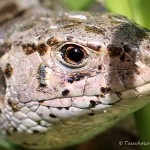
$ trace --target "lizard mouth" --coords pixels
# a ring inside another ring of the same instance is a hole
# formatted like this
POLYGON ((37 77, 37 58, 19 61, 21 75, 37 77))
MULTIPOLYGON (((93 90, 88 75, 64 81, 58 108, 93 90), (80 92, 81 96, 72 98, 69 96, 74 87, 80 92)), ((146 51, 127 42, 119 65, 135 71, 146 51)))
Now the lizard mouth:
MULTIPOLYGON (((67 118, 78 117, 83 115, 87 115, 91 116, 95 115, 95 111, 102 110, 105 112, 107 108, 112 107, 110 106, 118 102, 121 99, 118 99, 112 103, 102 103, 99 99, 100 97, 96 95, 97 96, 78 96, 74 97, 58 98, 54 99, 44 100, 39 101, 39 106, 38 110, 42 108, 42 114, 43 112, 47 113, 51 112, 50 118, 51 117, 55 119, 55 118, 59 118, 59 120, 67 118)), ((36 111, 39 112, 39 110, 36 111)))
POLYGON ((64 108, 74 107, 82 109, 93 108, 96 106, 101 104, 102 105, 112 105, 116 103, 122 99, 116 95, 118 94, 107 94, 104 96, 101 95, 97 96, 99 95, 91 96, 81 96, 71 97, 61 98, 57 98, 49 100, 45 99, 47 100, 42 100, 40 101, 40 105, 49 107, 64 108))
POLYGON ((126 90, 121 92, 108 93, 104 95, 100 94, 101 95, 84 95, 72 97, 71 96, 65 97, 56 98, 50 99, 46 99, 38 100, 39 104, 43 106, 57 108, 64 108, 68 109, 71 107, 73 107, 83 109, 93 108, 97 106, 98 105, 104 105, 106 106, 113 105, 120 102, 120 101, 124 100, 126 101, 134 99, 141 97, 141 94, 144 98, 144 95, 148 95, 149 91, 150 83, 146 83, 148 84, 142 85, 140 86, 135 88, 126 90))
POLYGON ((38 119, 45 120, 48 122, 54 122, 60 120, 62 120, 68 118, 79 117, 87 115, 91 116, 98 113, 99 112, 105 113, 109 111, 115 111, 119 108, 123 109, 132 110, 130 111, 136 110, 142 106, 147 103, 149 102, 150 88, 150 83, 148 83, 132 89, 128 89, 121 92, 114 92, 112 93, 110 92, 103 95, 79 95, 71 97, 70 95, 66 96, 50 98, 40 99, 32 99, 31 101, 27 102, 24 103, 23 107, 16 105, 9 103, 15 113, 19 110, 24 113, 24 110, 31 118, 33 113, 36 115, 38 119), (140 103, 142 99, 142 105, 140 103), (141 95, 142 97, 140 101, 140 99, 141 95))
MULTIPOLYGON (((104 113, 108 112, 110 109, 108 108, 114 107, 113 111, 114 110, 118 108, 126 109, 124 108, 126 108, 132 111, 133 110, 138 109, 140 105, 137 104, 139 104, 141 95, 143 95, 142 100, 142 102, 145 94, 145 98, 147 97, 150 85, 150 83, 131 89, 126 90, 121 92, 109 93, 106 94, 102 96, 103 95, 95 95, 89 96, 85 95, 73 97, 64 97, 51 99, 39 100, 39 105, 40 105, 38 109, 40 109, 42 110, 38 110, 38 112, 41 112, 43 109, 42 114, 44 111, 48 113, 51 112, 51 116, 57 118, 61 119, 68 118, 76 117, 84 115, 89 115, 91 116, 95 114, 95 112, 100 111, 102 111, 104 113), (143 89, 147 90, 147 92, 143 93, 143 89), (132 105, 129 105, 129 101, 130 103, 132 105)), ((145 101, 146 100, 147 102, 147 99, 143 100, 145 101)))

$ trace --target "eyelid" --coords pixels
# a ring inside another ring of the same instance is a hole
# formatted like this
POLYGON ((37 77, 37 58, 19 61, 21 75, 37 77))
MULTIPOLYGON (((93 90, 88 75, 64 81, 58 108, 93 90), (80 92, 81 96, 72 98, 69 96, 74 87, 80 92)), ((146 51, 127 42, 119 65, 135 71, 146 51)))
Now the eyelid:
POLYGON ((88 62, 89 55, 89 51, 88 48, 85 47, 81 45, 75 43, 67 42, 57 48, 57 52, 56 50, 55 53, 57 61, 58 61, 63 65, 69 68, 73 68, 72 69, 84 67, 88 62), (82 48, 85 54, 86 53, 85 55, 84 53, 84 57, 81 63, 77 63, 75 64, 66 62, 62 57, 61 53, 61 49, 65 46, 69 46, 70 45, 74 45, 82 48))

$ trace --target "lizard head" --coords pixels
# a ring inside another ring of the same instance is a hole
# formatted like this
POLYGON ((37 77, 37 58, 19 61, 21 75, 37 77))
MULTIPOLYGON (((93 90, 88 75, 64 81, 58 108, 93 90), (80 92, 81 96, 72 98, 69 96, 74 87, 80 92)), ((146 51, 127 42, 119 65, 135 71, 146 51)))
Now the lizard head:
MULTIPOLYGON (((11 31, 3 47, 9 47, 9 51, 7 55, 7 60, 4 66, 7 88, 6 98, 8 102, 4 105, 9 105, 12 109, 14 115, 21 123, 16 127, 19 132, 35 133, 33 131, 44 132, 48 130, 51 131, 51 138, 55 130, 49 127, 68 118, 70 119, 78 117, 81 117, 80 121, 71 121, 82 130, 83 128, 78 123, 89 122, 89 117, 105 113, 110 106, 112 110, 117 106, 118 112, 112 117, 117 116, 124 110, 124 114, 128 114, 143 105, 139 104, 137 108, 126 110, 123 105, 131 106, 129 105, 141 96, 148 97, 150 76, 149 75, 149 49, 148 44, 149 40, 148 31, 138 26, 125 18, 121 16, 110 14, 92 14, 86 13, 82 14, 74 13, 67 13, 54 19, 54 16, 37 18, 31 21, 24 21, 18 26, 14 28, 14 32, 11 31)), ((91 125, 98 125, 102 122, 106 122, 103 115, 101 121, 95 118, 91 120, 91 125)), ((111 116, 112 111, 104 115, 111 116)), ((66 126, 65 131, 73 127, 66 126)), ((145 105, 148 102, 143 100, 145 105)), ((91 136, 93 129, 89 133, 91 136)), ((60 138, 62 141, 63 133, 60 138)), ((14 123, 16 123, 14 118, 14 123)))

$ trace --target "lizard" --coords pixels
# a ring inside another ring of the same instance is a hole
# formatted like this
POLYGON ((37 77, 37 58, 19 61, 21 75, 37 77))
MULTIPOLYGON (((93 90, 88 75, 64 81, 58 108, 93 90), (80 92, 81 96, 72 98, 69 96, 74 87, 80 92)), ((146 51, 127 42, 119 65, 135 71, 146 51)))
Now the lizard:
POLYGON ((27 6, 16 1, 9 1, 11 5, 1 5, 0 32, 0 127, 0 138, 7 139, 28 148, 37 149, 53 149, 60 148, 79 143, 90 139, 112 126, 119 120, 134 112, 149 103, 150 89, 150 70, 149 66, 150 58, 149 31, 124 17, 119 15, 108 13, 70 12, 56 12, 44 7, 37 1, 30 1, 27 6), (7 12, 12 9, 11 13, 7 12))

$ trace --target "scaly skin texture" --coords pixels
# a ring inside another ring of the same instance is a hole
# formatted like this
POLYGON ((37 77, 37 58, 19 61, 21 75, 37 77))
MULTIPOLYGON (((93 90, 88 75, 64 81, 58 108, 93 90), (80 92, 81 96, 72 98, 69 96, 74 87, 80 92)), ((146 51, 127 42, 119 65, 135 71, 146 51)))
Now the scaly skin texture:
POLYGON ((0 107, 0 129, 1 137, 8 139, 18 144, 35 149, 51 149, 63 147, 82 142, 93 137, 97 134, 107 129, 120 119, 142 107, 149 102, 150 80, 150 73, 149 64, 150 60, 149 43, 150 39, 149 32, 121 16, 110 14, 71 13, 56 13, 38 6, 39 7, 28 9, 11 21, 11 19, 2 21, 0 28, 1 37, 0 38, 1 51, 0 56, 0 76, 1 80, 0 107))

